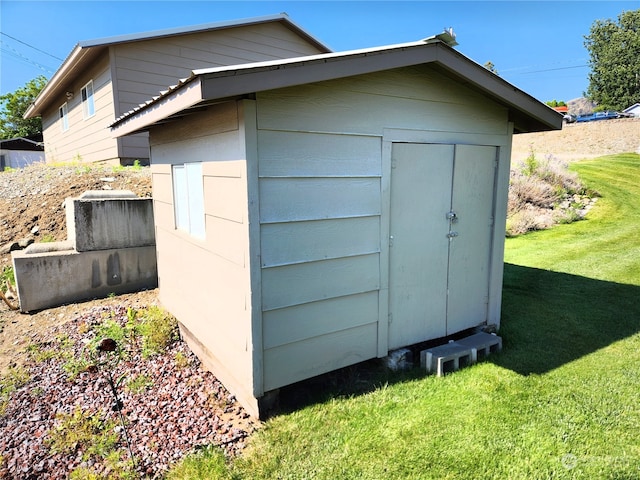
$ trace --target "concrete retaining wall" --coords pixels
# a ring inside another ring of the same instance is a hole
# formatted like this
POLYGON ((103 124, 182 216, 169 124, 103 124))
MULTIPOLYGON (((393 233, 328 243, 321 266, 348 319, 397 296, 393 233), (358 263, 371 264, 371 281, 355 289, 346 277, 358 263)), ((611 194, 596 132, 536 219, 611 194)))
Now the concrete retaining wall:
POLYGON ((23 251, 13 252, 12 256, 21 311, 28 312, 77 301, 157 287, 157 269, 152 198, 137 198, 131 191, 89 191, 77 198, 69 198, 65 200, 68 241, 33 244, 23 251))
POLYGON ((95 251, 81 253, 74 250, 58 251, 30 254, 28 249, 13 253, 13 261, 21 312, 29 312, 80 300, 105 297, 111 294, 127 293, 157 287, 157 270, 155 246, 138 247, 95 251))
POLYGON ((90 191, 77 198, 68 198, 65 202, 66 211, 67 237, 78 252, 138 246, 155 245, 154 220, 151 198, 139 198, 130 192, 117 191, 107 192, 94 192, 90 191))

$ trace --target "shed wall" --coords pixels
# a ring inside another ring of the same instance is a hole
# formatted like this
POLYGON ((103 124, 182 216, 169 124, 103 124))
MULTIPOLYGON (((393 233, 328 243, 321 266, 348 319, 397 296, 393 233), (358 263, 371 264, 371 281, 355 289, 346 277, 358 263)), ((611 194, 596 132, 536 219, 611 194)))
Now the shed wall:
POLYGON ((157 128, 151 137, 152 171, 160 295, 161 302, 182 324, 192 348, 226 385, 233 392, 249 406, 254 402, 252 357, 250 281, 248 256, 249 252, 249 236, 247 190, 247 174, 245 146, 236 102, 211 107, 207 112, 191 116, 179 123, 157 128), (189 162, 202 162, 206 235, 203 241, 175 228, 174 201, 171 165, 189 162))
POLYGON ((269 390, 367 359, 386 354, 388 262, 388 196, 390 160, 385 154, 385 133, 388 129, 429 132, 431 141, 445 143, 481 143, 488 136, 496 146, 510 144, 507 110, 453 81, 428 66, 418 66, 373 74, 259 93, 257 97, 257 124, 258 132, 264 368, 264 391, 269 390))

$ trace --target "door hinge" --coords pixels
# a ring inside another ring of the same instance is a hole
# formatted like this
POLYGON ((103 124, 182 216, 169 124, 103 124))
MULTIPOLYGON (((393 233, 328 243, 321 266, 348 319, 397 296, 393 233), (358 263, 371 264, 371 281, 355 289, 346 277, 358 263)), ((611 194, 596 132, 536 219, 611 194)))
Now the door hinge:
POLYGON ((394 314, 390 313, 388 315, 388 322, 390 325, 393 321, 393 315, 394 314))
POLYGON ((394 236, 392 234, 389 238, 389 247, 392 247, 393 245, 394 240, 394 236))

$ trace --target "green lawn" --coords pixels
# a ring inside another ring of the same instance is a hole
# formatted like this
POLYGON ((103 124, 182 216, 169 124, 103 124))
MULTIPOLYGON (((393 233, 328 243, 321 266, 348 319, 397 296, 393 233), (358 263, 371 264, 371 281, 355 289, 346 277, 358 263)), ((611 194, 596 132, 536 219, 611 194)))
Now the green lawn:
POLYGON ((271 419, 253 438, 251 447, 242 458, 226 465, 218 453, 201 454, 174 471, 172 478, 322 479, 640 479, 640 155, 628 154, 600 158, 573 164, 583 181, 603 195, 586 220, 507 240, 502 322, 503 354, 440 379, 417 370, 393 376, 386 374, 362 387, 357 369, 329 386, 321 399, 271 419), (360 393, 345 394, 345 383, 358 386, 360 393))

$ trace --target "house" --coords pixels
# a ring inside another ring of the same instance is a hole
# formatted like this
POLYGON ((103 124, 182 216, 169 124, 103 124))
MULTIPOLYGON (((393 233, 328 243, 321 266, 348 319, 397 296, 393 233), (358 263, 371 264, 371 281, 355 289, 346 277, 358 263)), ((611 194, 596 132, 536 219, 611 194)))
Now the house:
POLYGON ((154 96, 169 85, 190 74, 193 69, 274 59, 329 52, 328 48, 296 25, 284 14, 215 23, 100 39, 78 43, 25 114, 25 118, 42 117, 46 157, 47 161, 118 162, 128 165, 137 159, 143 163, 148 162, 148 139, 146 134, 117 139, 110 136, 107 126, 123 113, 154 96))
POLYGON ((19 137, 11 139, 0 140, 0 173, 7 168, 22 168, 31 164, 40 162, 44 162, 45 157, 44 152, 44 148, 42 140, 42 135, 35 135, 27 137, 19 137))
POLYGON ((503 258, 512 133, 561 129, 563 116, 456 51, 446 34, 415 42, 368 49, 197 70, 159 96, 118 118, 110 127, 115 137, 149 131, 160 297, 162 304, 176 316, 191 348, 252 413, 259 414, 267 398, 280 387, 371 358, 383 357, 395 349, 490 324, 499 326, 503 272, 503 258))
POLYGON ((629 116, 640 117, 640 103, 635 103, 635 104, 623 110, 623 113, 628 115, 629 116))

